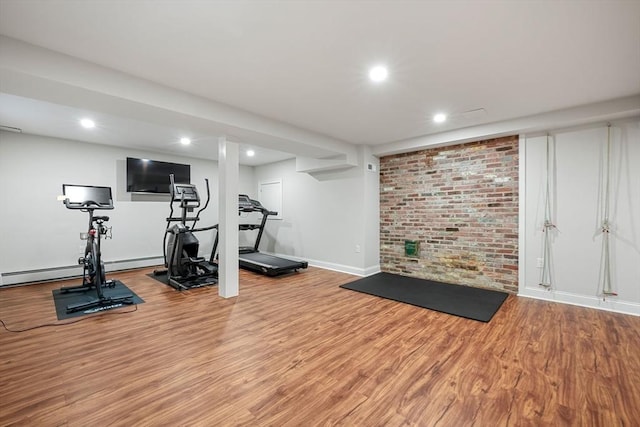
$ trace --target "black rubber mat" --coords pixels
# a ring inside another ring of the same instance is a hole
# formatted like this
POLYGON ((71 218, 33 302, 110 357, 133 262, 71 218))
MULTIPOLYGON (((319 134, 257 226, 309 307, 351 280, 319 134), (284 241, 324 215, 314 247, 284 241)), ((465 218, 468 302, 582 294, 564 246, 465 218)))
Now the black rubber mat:
POLYGON ((485 322, 490 321, 507 297, 508 293, 465 286, 441 283, 428 280, 385 273, 380 273, 339 286, 344 288, 445 313, 480 321, 485 322))
MULTIPOLYGON (((195 287, 194 285, 193 288, 197 288, 207 286, 217 286, 217 278, 213 278, 209 276, 206 276, 201 278, 192 280, 192 283, 195 283, 195 287)), ((168 279, 168 274, 160 274, 156 275, 150 272, 147 276, 156 280, 159 282, 169 286, 168 279)))
POLYGON ((70 292, 62 293, 59 288, 52 291, 58 320, 62 320, 112 309, 126 307, 130 305, 145 303, 144 301, 120 281, 114 280, 114 287, 103 287, 103 293, 105 297, 110 297, 114 298, 124 295, 129 294, 133 295, 132 304, 117 303, 113 304, 104 304, 98 307, 92 308, 82 311, 67 313, 67 306, 87 302, 97 299, 97 294, 95 289, 90 290, 83 292, 70 292))
POLYGON ((166 285, 168 285, 168 276, 166 273, 157 275, 153 273, 148 273, 147 276, 148 277, 152 278, 166 285))

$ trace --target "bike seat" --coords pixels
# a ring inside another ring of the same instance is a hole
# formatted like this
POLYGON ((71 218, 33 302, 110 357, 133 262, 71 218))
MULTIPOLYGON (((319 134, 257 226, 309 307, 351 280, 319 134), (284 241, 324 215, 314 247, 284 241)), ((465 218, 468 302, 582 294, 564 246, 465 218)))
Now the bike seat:
POLYGON ((102 221, 104 222, 109 221, 109 216, 94 216, 93 219, 95 221, 102 221))

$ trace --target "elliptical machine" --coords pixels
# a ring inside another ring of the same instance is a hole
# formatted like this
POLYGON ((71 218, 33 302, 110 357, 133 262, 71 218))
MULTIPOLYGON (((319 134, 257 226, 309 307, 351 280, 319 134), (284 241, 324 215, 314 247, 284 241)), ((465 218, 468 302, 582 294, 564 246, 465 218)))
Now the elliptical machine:
POLYGON ((103 224, 109 220, 109 216, 94 216, 94 210, 110 210, 114 208, 112 200, 111 187, 104 187, 63 184, 64 203, 67 208, 89 213, 89 226, 87 235, 87 242, 83 257, 79 258, 78 263, 83 265, 83 278, 82 285, 73 287, 64 287, 60 288, 60 293, 77 292, 86 292, 92 289, 96 290, 97 297, 86 302, 66 306, 66 312, 70 313, 92 309, 108 309, 133 304, 133 295, 129 293, 108 297, 104 295, 103 288, 107 287, 111 288, 115 287, 115 281, 105 279, 104 263, 101 258, 101 237, 110 238, 109 228, 103 224))
POLYGON ((212 259, 208 260, 198 256, 199 242, 194 233, 217 229, 218 225, 200 228, 196 228, 201 213, 207 208, 210 201, 210 191, 208 179, 205 179, 207 194, 206 203, 200 209, 201 200, 195 185, 189 184, 175 183, 174 174, 170 174, 170 216, 166 218, 167 224, 163 240, 163 252, 166 270, 154 270, 154 275, 167 274, 167 284, 180 291, 188 289, 217 284, 218 266, 212 259), (174 203, 178 203, 182 212, 179 217, 174 217, 174 203), (195 215, 189 218, 188 213, 200 208, 195 215), (191 227, 186 222, 192 222, 191 227))

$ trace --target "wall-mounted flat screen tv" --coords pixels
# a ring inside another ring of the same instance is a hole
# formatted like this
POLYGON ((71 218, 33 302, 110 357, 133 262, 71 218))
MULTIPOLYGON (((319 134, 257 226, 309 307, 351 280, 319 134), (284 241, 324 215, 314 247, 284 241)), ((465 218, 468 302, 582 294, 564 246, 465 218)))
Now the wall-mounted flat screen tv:
POLYGON ((127 192, 154 193, 170 193, 170 180, 169 175, 174 173, 175 183, 190 183, 190 165, 144 159, 131 158, 127 157, 126 161, 127 187, 127 192))

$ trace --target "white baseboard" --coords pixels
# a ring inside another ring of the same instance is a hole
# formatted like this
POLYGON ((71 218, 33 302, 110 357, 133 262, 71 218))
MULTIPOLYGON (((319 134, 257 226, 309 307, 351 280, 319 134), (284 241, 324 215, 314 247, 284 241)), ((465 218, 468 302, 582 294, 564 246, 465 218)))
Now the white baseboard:
POLYGON ((640 316, 640 304, 628 301, 621 301, 617 296, 609 296, 605 298, 599 297, 582 295, 559 291, 540 289, 525 288, 518 291, 518 296, 526 297, 586 307, 638 316, 640 316))
POLYGON ((376 266, 364 268, 360 268, 339 264, 315 260, 308 260, 309 265, 316 267, 325 269, 335 271, 351 274, 363 277, 369 276, 380 272, 380 267, 376 266))
POLYGON ((364 269, 364 273, 363 276, 370 276, 381 272, 381 269, 379 264, 377 265, 368 267, 364 269))
MULTIPOLYGON (((82 266, 78 265, 74 265, 26 271, 4 273, 0 275, 0 287, 5 286, 12 286, 52 280, 60 280, 82 276, 82 266)), ((365 277, 381 272, 380 265, 369 266, 365 268, 361 268, 318 260, 313 260, 305 259, 311 266, 365 277)), ((107 273, 117 271, 154 266, 163 264, 163 257, 148 257, 136 259, 105 262, 105 268, 107 273)), ((284 254, 272 254, 272 255, 295 260, 304 260, 300 258, 284 254)))
POLYGON ((268 254, 299 261, 307 261, 310 266, 356 275, 364 277, 372 275, 380 272, 380 265, 371 266, 365 268, 361 268, 329 262, 302 258, 286 254, 272 253, 268 254))
MULTIPOLYGON (((82 276, 83 270, 81 265, 55 267, 35 270, 3 273, 0 276, 0 286, 11 286, 53 280, 60 280, 82 276)), ((160 265, 164 262, 162 257, 148 257, 136 259, 105 262, 105 269, 107 273, 116 271, 160 265)))

